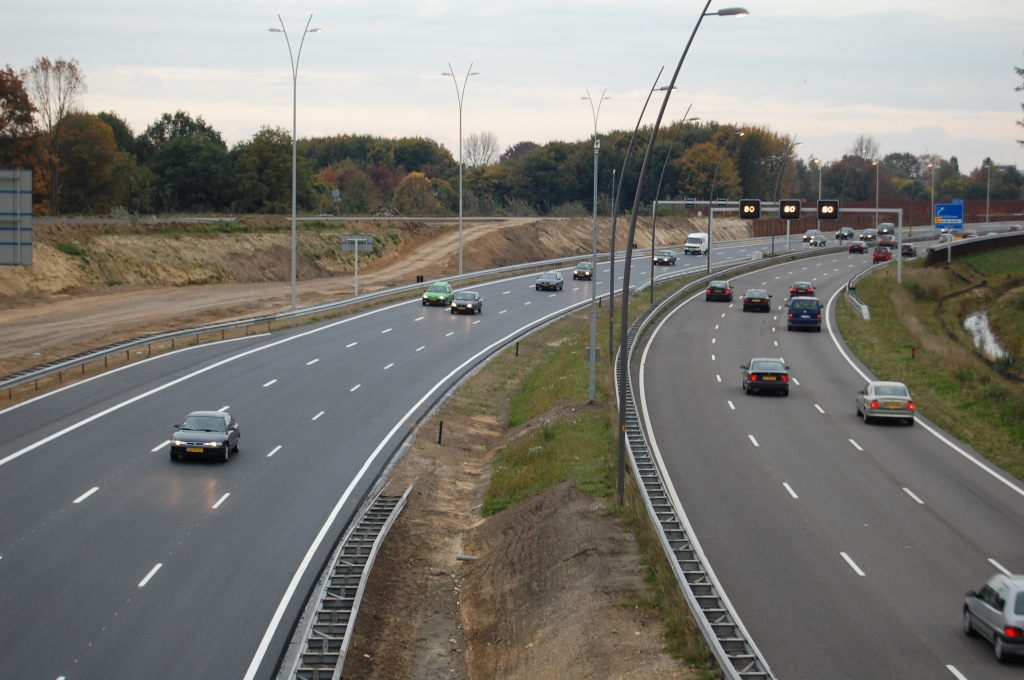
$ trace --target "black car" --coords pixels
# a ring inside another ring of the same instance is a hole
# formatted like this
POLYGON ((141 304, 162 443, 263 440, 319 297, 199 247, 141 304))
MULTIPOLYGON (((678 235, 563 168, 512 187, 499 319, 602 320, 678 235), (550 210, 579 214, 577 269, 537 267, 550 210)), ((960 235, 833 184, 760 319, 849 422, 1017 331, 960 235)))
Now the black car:
POLYGON ((537 277, 535 285, 537 290, 562 290, 563 286, 563 278, 559 272, 546 272, 537 277))
POLYGON ((455 294, 454 298, 451 304, 450 309, 452 314, 461 313, 469 313, 471 314, 482 313, 482 298, 478 293, 471 291, 462 291, 455 294))
POLYGON ((788 368, 781 359, 771 358, 752 358, 750 363, 742 366, 742 386, 746 395, 755 392, 777 392, 787 397, 789 393, 789 385, 788 368))
POLYGON ((912 244, 903 244, 901 248, 901 256, 904 258, 910 258, 917 257, 917 251, 916 247, 912 244))
POLYGON ((811 282, 795 282, 790 290, 791 295, 795 296, 798 295, 805 296, 814 294, 814 288, 811 282))
POLYGON ((227 462, 232 451, 237 452, 239 448, 240 426, 229 413, 214 411, 197 411, 188 414, 183 423, 175 425, 176 430, 171 440, 170 457, 173 462, 181 457, 193 457, 214 459, 227 462))
POLYGON ((878 234, 877 230, 873 229, 865 229, 861 231, 860 240, 867 242, 876 242, 878 239, 878 234))
POLYGON ((742 311, 758 311, 771 312, 771 297, 766 290, 760 289, 750 289, 744 294, 742 311))
POLYGON ((880 235, 878 239, 878 246, 883 247, 891 248, 895 248, 897 244, 896 237, 892 235, 880 235))
POLYGON ((733 298, 732 288, 730 282, 726 281, 712 281, 706 291, 706 301, 721 300, 721 301, 732 302, 733 298))
POLYGON ((854 240, 855 236, 853 229, 846 227, 839 229, 836 234, 836 239, 841 241, 844 240, 854 240))
POLYGON ((593 263, 589 261, 580 261, 575 267, 573 271, 573 280, 582 279, 593 280, 593 263))
POLYGON ((894 224, 890 223, 882 223, 878 225, 878 232, 879 236, 890 235, 894 236, 896 232, 896 228, 894 224))
POLYGON ((653 257, 653 263, 656 265, 676 265, 676 254, 670 251, 657 251, 653 257))
POLYGON ((803 236, 803 240, 805 243, 808 242, 815 236, 821 235, 820 231, 816 229, 810 229, 805 232, 803 236))
POLYGON ((849 248, 849 253, 859 253, 863 254, 867 253, 867 246, 865 242, 858 240, 850 243, 849 248))

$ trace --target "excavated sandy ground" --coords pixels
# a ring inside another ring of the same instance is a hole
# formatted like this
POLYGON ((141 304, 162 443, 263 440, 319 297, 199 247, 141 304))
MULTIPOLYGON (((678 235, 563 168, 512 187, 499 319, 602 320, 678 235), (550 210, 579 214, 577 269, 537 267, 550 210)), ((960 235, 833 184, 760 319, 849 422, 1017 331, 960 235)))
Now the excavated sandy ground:
MULTIPOLYGON (((114 342, 147 334, 211 322, 287 310, 290 303, 290 235, 286 229, 245 233, 166 233, 150 227, 132 229, 96 224, 57 223, 38 226, 33 266, 26 268, 0 267, 0 376, 114 342), (83 248, 82 256, 67 254, 53 246, 58 241, 83 248)), ((524 219, 476 223, 467 219, 464 230, 464 272, 591 252, 592 221, 586 218, 560 219, 524 219)), ((343 229, 382 235, 382 256, 360 259, 360 291, 366 291, 414 282, 418 273, 429 279, 458 272, 458 238, 456 224, 361 222, 343 229)), ((352 257, 338 248, 342 228, 316 229, 300 227, 297 266, 297 305, 305 306, 343 298, 353 294, 352 257)), ((658 245, 681 244, 688 233, 705 229, 704 221, 673 217, 658 219, 658 245)), ((738 220, 717 220, 716 235, 723 239, 747 237, 747 226, 738 220)), ((641 247, 650 247, 650 218, 638 219, 636 243, 641 247)), ((599 250, 608 250, 610 218, 599 219, 599 250)), ((628 220, 618 220, 619 234, 628 229, 628 220)))

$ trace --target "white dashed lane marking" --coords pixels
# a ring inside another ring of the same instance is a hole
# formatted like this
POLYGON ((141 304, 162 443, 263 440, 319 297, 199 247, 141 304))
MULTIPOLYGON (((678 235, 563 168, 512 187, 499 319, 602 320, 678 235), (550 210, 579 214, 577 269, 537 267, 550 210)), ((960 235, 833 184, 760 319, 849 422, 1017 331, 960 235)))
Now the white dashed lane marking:
POLYGON ((230 407, 227 405, 226 405, 219 409, 218 408, 218 412, 223 412, 227 411, 230 407))
POLYGON ((445 337, 448 337, 454 334, 454 332, 451 332, 447 333, 445 337))
POLYGON ((1013 574, 997 561, 991 558, 988 558, 988 561, 1006 576, 1013 576, 1013 574))
POLYGON ((274 379, 262 385, 264 388, 268 387, 276 383, 278 379, 274 379))
POLYGON ((361 384, 357 384, 349 390, 351 391, 349 392, 353 392, 357 390, 361 387, 361 384))
POLYGON ((271 457, 281 449, 282 447, 283 446, 279 445, 272 450, 267 454, 267 457, 271 457))
POLYGON ((755 447, 759 447, 759 444, 756 439, 753 435, 748 434, 748 437, 752 443, 755 447))
POLYGON ((425 317, 422 316, 417 318, 413 321, 419 321, 424 319, 425 317))
POLYGON ((711 355, 712 361, 713 361, 717 360, 716 359, 714 354, 711 355))
POLYGON ((99 487, 94 487, 80 496, 73 501, 74 504, 78 504, 86 499, 99 490, 99 487))
POLYGON ((847 440, 859 451, 863 451, 864 450, 855 440, 851 439, 847 440))
POLYGON ((820 405, 816 404, 814 404, 814 406, 820 413, 824 414, 825 412, 820 405))
POLYGON ((716 378, 719 383, 723 382, 722 381, 721 376, 716 374, 716 378))
POLYGON ((321 411, 312 418, 313 422, 314 421, 320 418, 324 413, 324 411, 321 411))
POLYGON ((162 566, 162 563, 157 563, 138 585, 138 588, 141 588, 145 586, 159 570, 162 566))
POLYGON ((731 400, 727 402, 731 410, 736 410, 735 406, 731 400))
POLYGON ((477 320, 472 322, 472 325, 475 325, 480 323, 480 320, 477 320))
POLYGON ((167 440, 152 449, 151 448, 151 452, 157 452, 171 443, 171 440, 167 440))
POLYGON ((865 576, 865 574, 852 559, 848 554, 844 552, 840 552, 840 554, 853 570, 860 576, 865 576))
POLYGON ((319 359, 314 359, 306 363, 307 366, 312 365, 319 362, 319 359))
POLYGON ((212 507, 212 509, 217 509, 230 495, 230 493, 225 493, 212 507))
POLYGON ((421 346, 414 351, 418 352, 422 350, 425 349, 425 346, 421 346))
POLYGON ((507 312, 507 310, 502 310, 498 313, 501 314, 503 314, 507 312))
POLYGON ((390 363, 384 367, 384 370, 387 370, 393 366, 394 366, 394 363, 390 363))
POLYGON ((353 342, 346 345, 346 348, 350 348, 358 344, 358 342, 353 342))
POLYGON ((532 301, 527 301, 524 306, 527 305, 532 304, 532 301))
POLYGON ((504 295, 506 295, 511 293, 511 291, 505 291, 501 294, 504 295))
POLYGON ((792 378, 793 383, 797 386, 801 385, 800 384, 798 380, 794 378, 792 378))
POLYGON ((909 489, 903 486, 903 490, 915 501, 919 504, 923 505, 924 503, 920 498, 909 489))
POLYGON ((784 486, 789 493, 792 497, 792 498, 796 499, 800 498, 798 496, 789 484, 784 482, 784 486))
POLYGON ((382 334, 383 334, 391 332, 393 330, 392 328, 388 328, 384 330, 383 329, 382 334))

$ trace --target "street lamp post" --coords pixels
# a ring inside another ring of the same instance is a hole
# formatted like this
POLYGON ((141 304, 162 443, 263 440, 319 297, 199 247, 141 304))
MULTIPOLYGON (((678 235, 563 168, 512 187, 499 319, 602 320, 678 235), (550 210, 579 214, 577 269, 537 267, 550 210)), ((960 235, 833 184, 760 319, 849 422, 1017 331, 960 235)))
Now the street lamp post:
MULTIPOLYGON (((773 195, 773 202, 778 202, 778 194, 781 182, 781 177, 789 161, 796 146, 802 145, 802 142, 794 142, 788 149, 783 161, 781 165, 775 188, 773 195)), ((774 254, 775 231, 776 231, 773 220, 772 233, 772 254, 774 254)), ((787 253, 789 249, 788 230, 789 220, 787 220, 787 253)), ((781 220, 781 213, 779 217, 781 220)))
POLYGON ((875 212, 876 224, 877 229, 879 222, 879 198, 880 176, 880 164, 878 160, 871 161, 876 168, 876 208, 875 212))
POLYGON ((622 170, 619 176, 619 183, 617 189, 614 185, 614 170, 613 174, 613 194, 610 236, 610 269, 609 292, 609 316, 608 353, 610 360, 614 355, 614 328, 615 272, 616 229, 619 200, 623 185, 628 161, 638 131, 648 104, 653 93, 658 90, 657 84, 664 69, 662 66, 644 104, 624 156, 622 170))
POLYGON ((692 107, 692 103, 688 107, 682 121, 677 129, 665 158, 662 171, 660 176, 652 206, 652 237, 651 241, 650 300, 650 304, 654 305, 654 259, 656 247, 656 237, 657 207, 664 178, 674 145, 685 123, 692 123, 700 121, 699 117, 689 118, 686 117, 692 107))
POLYGON ((620 506, 624 499, 626 408, 625 387, 628 379, 627 342, 629 294, 632 248, 638 214, 651 154, 671 93, 696 33, 705 16, 744 16, 749 13, 743 8, 728 8, 712 13, 707 12, 712 0, 707 0, 686 45, 669 84, 657 118, 653 125, 650 137, 641 167, 631 216, 627 242, 626 259, 624 268, 622 306, 620 326, 620 339, 618 377, 619 410, 618 457, 618 499, 620 506))
POLYGON ((463 273, 463 171, 462 148, 462 117, 464 96, 469 77, 479 75, 479 72, 471 72, 472 68, 472 61, 464 79, 464 83, 460 91, 454 72, 449 62, 449 72, 442 73, 443 76, 451 76, 456 87, 459 112, 459 272, 460 277, 463 273))
MULTIPOLYGON (((822 199, 822 167, 820 159, 815 159, 814 162, 818 167, 819 171, 819 180, 818 201, 820 202, 822 199)), ((820 232, 821 230, 821 223, 820 218, 817 221, 817 231, 820 232)))
MULTIPOLYGON (((306 35, 310 33, 321 33, 322 29, 318 28, 310 29, 312 14, 307 22, 297 54, 293 57, 289 38, 282 19, 278 13, 281 28, 270 28, 269 31, 284 34, 288 48, 293 78, 293 147, 292 170, 292 206, 291 229, 291 312, 296 311, 296 262, 297 238, 296 234, 297 194, 297 73, 302 49, 306 35)), ((294 325, 294 315, 291 321, 294 325)))
POLYGON ((933 228, 935 223, 934 216, 934 202, 935 204, 934 195, 934 162, 928 164, 931 187, 931 206, 929 220, 930 223, 933 228))
POLYGON ((593 197, 592 259, 591 280, 592 297, 590 319, 590 342, 588 350, 589 378, 588 401, 592 404, 596 399, 596 339, 597 317, 597 284, 596 280, 598 233, 597 223, 598 199, 598 179, 600 142, 597 129, 600 110, 603 101, 609 99, 603 90, 596 108, 588 89, 587 96, 580 98, 589 101, 591 107, 594 127, 594 174, 593 197))
POLYGON ((991 173, 991 165, 992 167, 991 159, 987 159, 986 163, 987 173, 986 207, 986 223, 989 223, 990 219, 990 195, 991 173))
POLYGON ((712 269, 713 224, 712 214, 713 215, 712 205, 714 188, 720 167, 729 144, 734 136, 744 137, 745 132, 737 130, 733 130, 724 146, 713 177, 709 194, 708 217, 708 253, 707 272, 710 276, 712 269))

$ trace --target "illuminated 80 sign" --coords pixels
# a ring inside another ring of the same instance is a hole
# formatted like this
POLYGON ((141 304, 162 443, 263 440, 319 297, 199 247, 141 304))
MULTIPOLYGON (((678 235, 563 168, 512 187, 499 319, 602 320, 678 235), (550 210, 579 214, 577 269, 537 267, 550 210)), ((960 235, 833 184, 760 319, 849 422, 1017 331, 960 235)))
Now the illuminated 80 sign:
POLYGON ((784 199, 779 202, 780 219, 795 220, 799 220, 801 217, 801 201, 796 199, 784 199))
POLYGON ((839 201, 831 200, 819 200, 817 203, 817 218, 823 220, 837 220, 839 216, 839 201))
POLYGON ((760 200, 756 199, 742 199, 739 203, 740 219, 759 219, 761 210, 760 204, 760 200))

